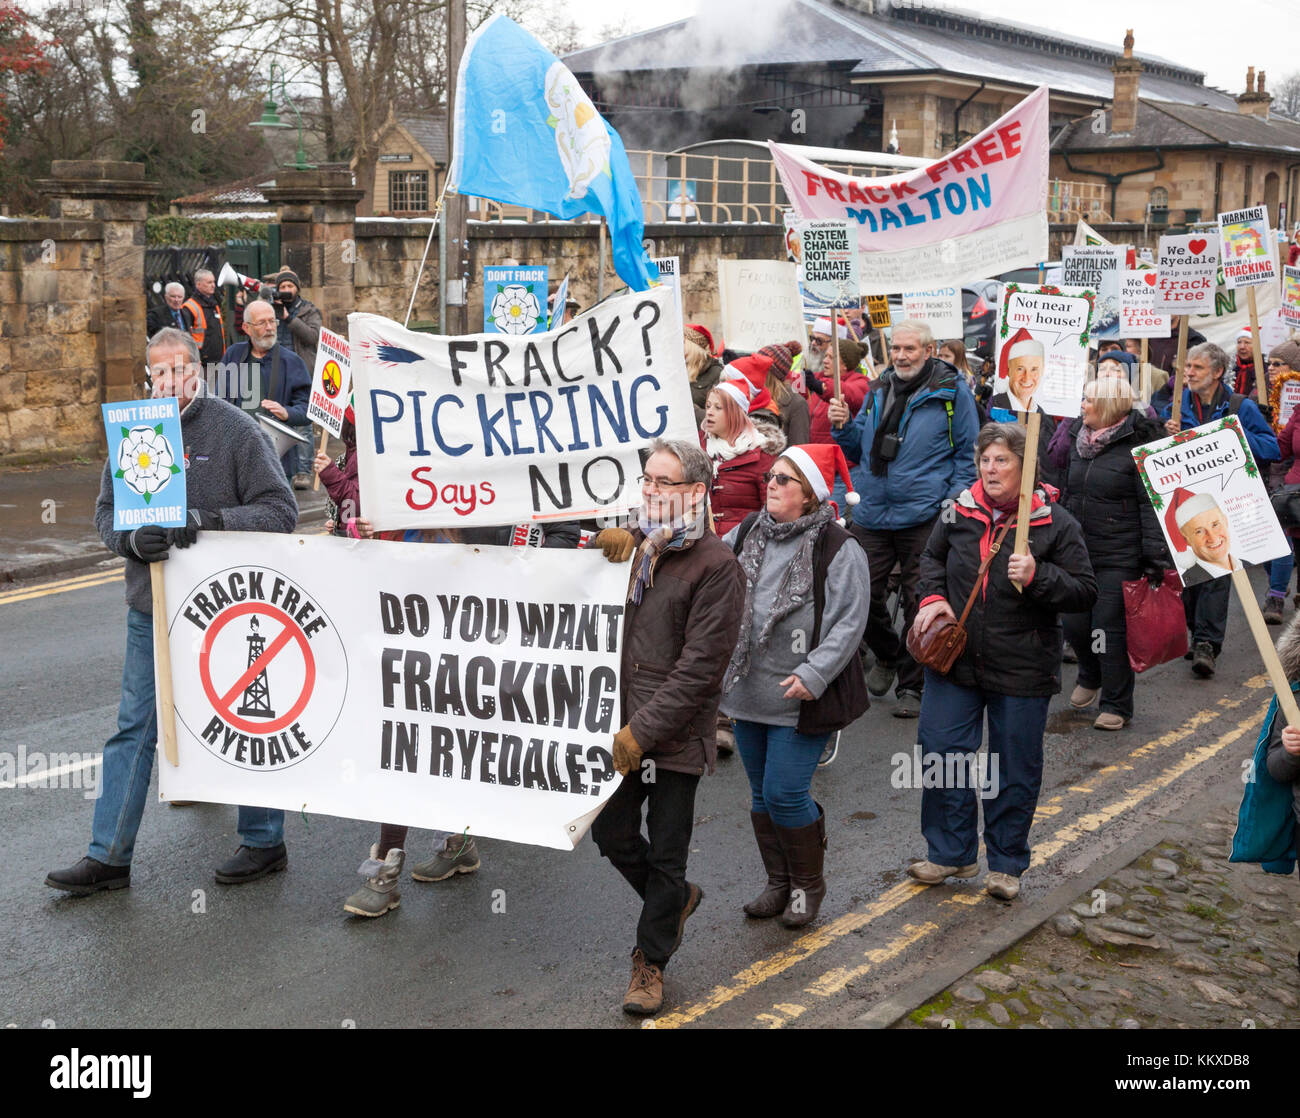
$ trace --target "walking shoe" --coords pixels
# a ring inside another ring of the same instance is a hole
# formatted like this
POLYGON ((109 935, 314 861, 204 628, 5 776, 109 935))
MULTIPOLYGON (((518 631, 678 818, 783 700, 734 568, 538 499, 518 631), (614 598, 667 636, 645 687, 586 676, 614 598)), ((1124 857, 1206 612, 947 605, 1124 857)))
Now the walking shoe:
POLYGON ((198 803, 198 801, 178 800, 168 801, 170 807, 176 808, 194 806, 198 803))
POLYGON ((900 690, 897 694, 897 702, 892 715, 897 718, 910 719, 919 717, 921 703, 921 695, 915 691, 907 690, 900 690))
POLYGON ((1019 876, 998 872, 989 872, 984 881, 985 891, 996 898, 1009 901, 1015 899, 1020 892, 1019 876))
POLYGON ((1090 706, 1097 700, 1101 688, 1089 688, 1079 685, 1074 688, 1068 700, 1072 708, 1081 710, 1090 706))
POLYGON ((292 481, 292 485, 295 490, 307 490, 311 488, 312 484, 312 475, 304 472, 295 474, 292 481))
POLYGON ((964 866, 950 866, 935 864, 925 859, 911 864, 907 868, 907 874, 915 880, 926 885, 942 884, 948 877, 969 878, 976 876, 978 869, 977 863, 964 866))
POLYGON ((841 733, 837 730, 828 740, 818 761, 818 767, 824 767, 830 765, 835 759, 837 755, 840 742, 841 733))
POLYGON ((725 724, 720 720, 716 728, 716 745, 719 756, 728 756, 734 753, 736 747, 734 731, 728 720, 725 724))
POLYGON ((45 880, 47 886, 77 895, 89 895, 99 891, 124 888, 130 886, 130 867, 108 865, 86 855, 73 866, 66 869, 53 871, 48 874, 45 880))
POLYGON ((1271 625, 1280 625, 1283 621, 1284 598, 1269 594, 1264 601, 1262 610, 1264 622, 1271 625))
POLYGON ((1092 725, 1095 729, 1107 731, 1116 731, 1121 729, 1128 723, 1128 719, 1111 712, 1101 712, 1092 725))
POLYGON ((242 884, 285 869, 287 865, 287 851, 283 842, 271 848, 257 848, 241 845, 234 856, 214 870, 216 882, 224 884, 242 884))
POLYGON ((648 962, 640 948, 636 948, 632 955, 633 963, 631 979, 622 1004, 623 1012, 634 1015, 647 1016, 657 1013, 662 1005, 663 983, 663 969, 648 962))
POLYGON ((429 860, 411 866, 411 876, 413 880, 423 882, 435 882, 445 880, 457 873, 472 873, 480 868, 479 854, 473 838, 462 834, 448 835, 442 848, 429 860))
POLYGON ((870 670, 866 678, 867 687, 870 694, 876 697, 882 697, 886 695, 893 684, 896 676, 896 670, 894 665, 878 659, 875 664, 870 670))
POLYGON ((742 907, 747 916, 759 919, 771 918, 781 914, 788 902, 790 889, 789 872, 784 848, 777 830, 768 814, 751 812, 751 823, 767 877, 766 886, 760 895, 742 907))
POLYGON ((1212 645, 1208 642, 1196 642, 1193 649, 1192 668, 1193 673, 1202 678, 1211 678, 1215 673, 1215 656, 1212 645))
POLYGON ((789 873, 790 894, 789 899, 781 916, 783 925, 788 928, 800 928, 810 923, 816 918, 827 891, 823 870, 826 845, 825 814, 821 804, 816 804, 820 815, 813 823, 794 829, 776 827, 784 851, 789 873))
POLYGON ((696 884, 687 882, 687 898, 679 915, 678 924, 675 938, 672 946, 671 953, 675 953, 681 944, 687 919, 695 912, 704 896, 702 889, 696 884))
POLYGON ((380 917, 400 905, 400 894, 396 886, 404 863, 404 850, 392 847, 381 862, 378 858, 379 845, 375 844, 370 847, 370 856, 359 868, 358 872, 367 878, 362 887, 345 901, 344 912, 367 917, 380 917))
POLYGON ((1062 650, 1062 659, 1063 663, 1072 664, 1077 664, 1077 655, 1072 647, 1068 642, 1064 642, 1062 650))

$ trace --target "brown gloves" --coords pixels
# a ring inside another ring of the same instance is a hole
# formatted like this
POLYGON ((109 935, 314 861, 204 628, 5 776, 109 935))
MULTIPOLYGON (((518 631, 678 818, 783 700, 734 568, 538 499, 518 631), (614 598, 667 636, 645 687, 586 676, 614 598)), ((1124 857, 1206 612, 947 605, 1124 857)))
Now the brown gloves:
MULTIPOLYGON (((642 755, 642 750, 630 730, 630 725, 625 725, 614 735, 613 754, 613 761, 615 769, 621 774, 626 775, 639 767, 642 755)), ((621 531, 619 528, 605 531, 621 531)))
POLYGON ((624 529, 616 527, 605 528, 597 534, 592 542, 601 549, 606 559, 611 562, 618 563, 626 561, 633 553, 636 547, 636 542, 632 534, 624 529))

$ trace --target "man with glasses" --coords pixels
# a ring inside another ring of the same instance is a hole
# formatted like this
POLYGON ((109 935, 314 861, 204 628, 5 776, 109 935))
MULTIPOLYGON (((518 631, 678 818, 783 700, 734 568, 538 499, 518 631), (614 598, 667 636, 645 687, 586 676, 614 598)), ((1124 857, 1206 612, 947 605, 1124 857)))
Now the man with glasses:
POLYGON ((685 924, 704 896, 700 887, 685 880, 693 823, 695 794, 700 776, 716 762, 715 728, 722 680, 738 636, 745 587, 734 554, 709 528, 707 497, 712 481, 711 462, 697 444, 679 440, 654 440, 641 482, 642 505, 636 530, 605 528, 593 540, 611 563, 632 559, 624 618, 621 678, 621 706, 626 722, 613 739, 613 761, 623 780, 592 825, 592 839, 642 898, 631 979, 622 1007, 628 1014, 651 1015, 662 1007, 664 967, 682 941, 685 924), (642 806, 648 802, 647 839, 642 832, 642 806))
MULTIPOLYGON (((103 747, 101 796, 96 800, 88 855, 70 868, 50 872, 45 881, 51 887, 79 895, 127 887, 136 836, 147 798, 157 739, 153 654, 153 633, 150 564, 167 560, 171 547, 186 548, 208 530, 290 532, 296 524, 297 504, 267 438, 252 418, 204 390, 199 347, 188 332, 166 327, 149 341, 146 354, 154 398, 176 396, 180 409, 189 522, 183 529, 146 525, 130 531, 114 531, 113 462, 106 462, 95 512, 96 528, 108 549, 126 560, 127 640, 117 732, 103 747)), ((217 881, 231 885, 252 880, 286 866, 282 810, 239 807, 238 828, 242 843, 235 857, 216 870, 217 881)))
POLYGON ((843 399, 832 400, 828 410, 833 436, 850 462, 861 463, 853 478, 861 500, 854 508, 850 530, 867 552, 870 574, 871 608, 864 641, 877 659, 867 679, 870 694, 883 697, 897 679, 895 717, 914 718, 919 715, 924 672, 910 655, 886 605, 890 576, 896 564, 900 569, 899 593, 902 606, 902 634, 910 629, 916 613, 920 558, 941 509, 975 481, 973 446, 980 426, 973 396, 956 368, 936 357, 934 340, 928 324, 906 319, 894 327, 890 342, 891 361, 854 417, 843 399))

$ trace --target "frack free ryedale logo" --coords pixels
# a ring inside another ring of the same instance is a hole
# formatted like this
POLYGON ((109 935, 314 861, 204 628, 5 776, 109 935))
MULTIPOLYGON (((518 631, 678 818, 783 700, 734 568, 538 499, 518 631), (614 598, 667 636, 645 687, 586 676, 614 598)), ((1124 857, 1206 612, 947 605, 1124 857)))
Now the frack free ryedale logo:
POLYGON ((173 620, 172 630, 191 628, 198 638, 198 669, 202 695, 178 701, 177 716, 211 753, 237 767, 253 771, 279 771, 320 750, 337 722, 346 696, 348 676, 345 649, 333 623, 305 590, 280 572, 262 567, 240 565, 211 577, 190 590, 173 620))

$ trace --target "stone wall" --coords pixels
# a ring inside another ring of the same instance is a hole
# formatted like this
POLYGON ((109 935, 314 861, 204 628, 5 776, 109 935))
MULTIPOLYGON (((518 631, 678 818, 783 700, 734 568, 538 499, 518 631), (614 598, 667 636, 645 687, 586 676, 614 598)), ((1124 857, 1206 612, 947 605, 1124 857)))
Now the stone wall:
MULTIPOLYGON (((597 301, 599 233, 596 223, 513 224, 472 222, 469 226, 470 254, 469 319, 472 330, 483 314, 482 267, 510 262, 548 265, 553 286, 568 272, 571 293, 584 308, 597 301)), ((659 224, 645 227, 646 244, 652 255, 681 257, 683 306, 688 321, 699 321, 715 331, 720 324, 716 276, 718 259, 784 259, 782 229, 772 225, 659 224)), ((429 231, 428 221, 394 221, 359 219, 356 224, 355 309, 403 321, 429 231)), ((436 323, 438 315, 438 255, 435 235, 411 318, 412 324, 436 323)), ((615 274, 607 245, 604 291, 607 296, 623 284, 615 274)))

